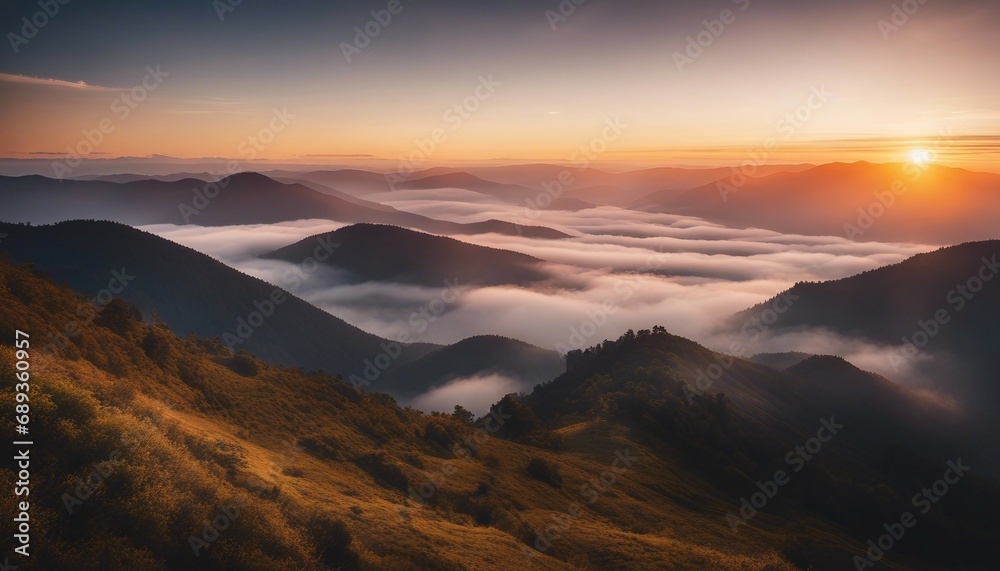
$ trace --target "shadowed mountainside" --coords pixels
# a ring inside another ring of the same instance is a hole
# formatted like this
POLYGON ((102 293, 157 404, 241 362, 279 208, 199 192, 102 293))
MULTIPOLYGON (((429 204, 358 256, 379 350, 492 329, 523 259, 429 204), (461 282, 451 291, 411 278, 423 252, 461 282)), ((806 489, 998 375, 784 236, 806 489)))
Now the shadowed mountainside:
MULTIPOLYGON (((85 296, 104 296, 113 293, 137 307, 148 318, 162 321, 179 334, 218 339, 235 350, 247 350, 269 362, 346 376, 363 375, 367 362, 383 354, 396 354, 392 368, 442 347, 425 343, 399 345, 359 329, 294 296, 312 276, 302 265, 324 244, 315 241, 307 254, 294 262, 299 269, 285 272, 280 288, 231 268, 203 254, 143 231, 112 222, 77 221, 38 227, 0 223, 0 233, 8 234, 0 244, 0 250, 16 262, 28 263, 85 296)), ((489 371, 495 367, 495 354, 508 344, 496 337, 496 348, 479 347, 484 354, 466 354, 462 371, 489 371), (482 357, 482 366, 474 365, 482 357)), ((397 379, 394 386, 407 394, 418 394, 432 387, 397 379)), ((65 333, 52 342, 66 344, 65 333)), ((412 379, 434 381, 416 374, 412 379)), ((392 392, 392 387, 378 388, 392 392)), ((435 369, 442 376, 447 372, 435 369)))
POLYGON ((542 349, 518 340, 490 335, 472 337, 434 351, 401 365, 390 373, 385 381, 385 390, 405 398, 417 395, 411 387, 427 387, 440 386, 456 379, 495 374, 516 378, 530 385, 546 382, 565 371, 564 357, 554 351, 542 349))
POLYGON ((336 244, 322 264, 350 272, 356 282, 382 281, 441 287, 445 286, 445 280, 462 287, 469 285, 525 285, 547 279, 549 275, 541 268, 542 260, 515 252, 465 243, 451 238, 431 235, 389 225, 357 224, 328 233, 310 237, 262 256, 266 258, 296 263, 312 255, 318 243, 336 244))
POLYGON ((886 347, 886 363, 900 370, 916 367, 931 384, 931 388, 956 396, 972 408, 995 414, 1000 395, 996 374, 1000 367, 1000 322, 1000 240, 968 243, 914 256, 902 262, 839 280, 817 283, 799 283, 775 298, 738 314, 729 322, 737 327, 749 319, 761 318, 778 297, 795 300, 768 327, 773 332, 820 329, 886 347))

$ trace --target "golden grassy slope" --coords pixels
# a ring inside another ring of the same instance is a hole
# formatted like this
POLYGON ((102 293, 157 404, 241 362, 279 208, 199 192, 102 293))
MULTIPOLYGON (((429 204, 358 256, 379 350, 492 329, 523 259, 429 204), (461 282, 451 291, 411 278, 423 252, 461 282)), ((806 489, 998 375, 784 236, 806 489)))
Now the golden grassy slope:
MULTIPOLYGON (((601 421, 582 422, 561 429, 562 451, 558 453, 488 436, 471 459, 456 455, 451 448, 474 429, 449 416, 430 416, 399 407, 386 395, 360 394, 336 379, 269 366, 247 355, 230 356, 215 342, 176 338, 167 329, 117 317, 110 305, 96 321, 76 317, 80 299, 23 269, 0 262, 0 325, 5 345, 0 351, 3 390, 0 410, 11 409, 12 353, 9 336, 18 327, 40 340, 74 320, 82 332, 56 355, 33 348, 32 422, 39 445, 33 469, 36 564, 45 569, 138 568, 343 569, 713 569, 788 571, 795 569, 781 554, 788 528, 777 516, 762 515, 735 535, 723 519, 732 506, 720 500, 712 487, 673 460, 669 450, 639 444, 623 426, 601 421), (115 450, 123 459, 103 484, 70 516, 60 498, 115 450), (575 502, 586 501, 580 487, 609 470, 616 453, 628 449, 638 460, 574 517, 565 516, 575 502), (196 558, 188 542, 224 505, 239 504, 241 516, 196 558), (525 469, 533 457, 555 464, 563 482, 555 486, 530 476, 525 469), (544 555, 531 549, 538 531, 561 521, 544 555), (406 490, 435 481, 433 496, 422 502, 406 490)), ((819 521, 811 535, 842 546, 846 541, 819 521)), ((0 500, 4 513, 13 510, 8 494, 0 500)), ((4 415, 0 431, 10 433, 10 415, 4 415)), ((14 475, 6 466, 1 473, 6 484, 14 475)))

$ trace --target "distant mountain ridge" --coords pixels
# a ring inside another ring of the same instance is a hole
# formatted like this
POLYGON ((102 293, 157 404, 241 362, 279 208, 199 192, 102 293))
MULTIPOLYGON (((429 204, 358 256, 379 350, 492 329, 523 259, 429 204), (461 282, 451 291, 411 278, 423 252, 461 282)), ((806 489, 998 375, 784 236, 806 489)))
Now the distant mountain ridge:
POLYGON ((861 241, 894 241, 918 243, 947 244, 1000 238, 1000 175, 934 165, 857 163, 830 163, 803 171, 785 172, 752 178, 727 177, 681 194, 652 194, 629 205, 633 209, 695 216, 737 227, 758 227, 785 233, 839 236, 861 241))
POLYGON ((264 224, 316 218, 355 223, 360 222, 386 223, 444 234, 474 234, 488 232, 544 238, 565 238, 566 234, 549 228, 522 226, 494 220, 471 224, 442 221, 353 198, 343 197, 317 191, 297 183, 285 184, 258 173, 244 172, 213 182, 191 179, 165 181, 148 179, 120 183, 103 181, 56 180, 34 175, 22 177, 0 177, 0 210, 7 221, 46 224, 85 218, 111 220, 135 226, 155 224, 194 224, 205 226, 264 224))
MULTIPOLYGON (((524 201, 537 202, 544 193, 554 198, 573 198, 598 205, 624 206, 654 192, 663 191, 662 196, 676 196, 688 190, 726 177, 735 172, 733 168, 691 168, 659 167, 620 172, 613 172, 572 164, 565 165, 537 163, 499 166, 435 167, 397 176, 401 180, 390 185, 386 174, 354 169, 326 170, 299 172, 285 170, 268 172, 289 180, 305 180, 334 187, 357 196, 389 192, 396 189, 456 187, 524 201)), ((808 169, 814 165, 765 165, 758 168, 758 176, 782 172, 791 172, 808 169)))
POLYGON ((466 172, 454 172, 437 175, 433 175, 415 179, 408 179, 394 185, 398 189, 416 189, 459 188, 479 192, 507 202, 519 203, 537 196, 540 191, 519 185, 500 183, 487 180, 466 172))

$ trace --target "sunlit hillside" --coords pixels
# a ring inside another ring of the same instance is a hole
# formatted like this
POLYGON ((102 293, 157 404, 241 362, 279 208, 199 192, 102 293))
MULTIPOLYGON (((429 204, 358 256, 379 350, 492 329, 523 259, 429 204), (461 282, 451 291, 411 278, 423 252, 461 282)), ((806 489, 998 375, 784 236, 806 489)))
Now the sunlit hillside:
MULTIPOLYGON (((55 353, 40 340, 32 353, 33 438, 40 443, 34 463, 37 568, 159 567, 281 569, 486 569, 500 562, 549 569, 647 568, 652 569, 835 569, 823 553, 845 556, 860 548, 837 530, 845 512, 833 510, 830 520, 799 515, 799 499, 783 502, 734 534, 726 520, 729 490, 741 489, 739 469, 758 465, 750 448, 735 456, 726 450, 768 426, 729 409, 728 399, 700 397, 688 408, 676 376, 709 352, 661 333, 619 342, 609 351, 641 351, 665 369, 620 369, 628 382, 606 379, 587 362, 551 386, 576 386, 573 377, 591 377, 567 400, 545 401, 551 391, 539 392, 527 404, 508 396, 489 415, 471 425, 469 415, 428 415, 398 406, 385 395, 360 393, 339 379, 272 367, 245 353, 230 355, 216 340, 178 339, 165 326, 143 324, 126 304, 115 300, 88 319, 76 313, 85 301, 30 270, 3 263, 1 323, 8 332, 18 325, 42 341, 70 322, 81 332, 55 353), (239 515, 202 545, 206 525, 228 509, 239 515), (654 358, 654 345, 694 352, 654 358), (604 398, 586 396, 593 384, 606 385, 604 398), (736 422, 740 430, 723 434, 712 425, 736 422), (724 467, 712 477, 699 476, 707 466, 724 467), (684 422, 691 428, 678 434, 669 425, 684 422), (93 478, 95 464, 110 473, 93 478)), ((13 349, 3 349, 4 381, 12 378, 13 349)), ((802 502, 818 499, 807 491, 802 502)))

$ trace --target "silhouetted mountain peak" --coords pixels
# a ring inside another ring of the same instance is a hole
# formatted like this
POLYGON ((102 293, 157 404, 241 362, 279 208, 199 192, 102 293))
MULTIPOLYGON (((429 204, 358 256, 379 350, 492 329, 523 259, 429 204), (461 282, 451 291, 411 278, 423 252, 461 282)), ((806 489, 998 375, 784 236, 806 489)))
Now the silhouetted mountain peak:
POLYGON ((526 284, 546 280, 550 275, 541 269, 542 260, 521 253, 462 242, 453 238, 423 233, 391 225, 373 224, 357 224, 312 237, 261 256, 296 263, 312 255, 318 241, 337 244, 323 264, 350 272, 362 281, 375 281, 405 283, 442 287, 448 280, 463 285, 493 285, 526 284))
POLYGON ((818 368, 840 370, 856 370, 857 368, 845 359, 841 357, 833 355, 813 355, 805 359, 799 363, 789 368, 789 370, 814 370, 818 368))

